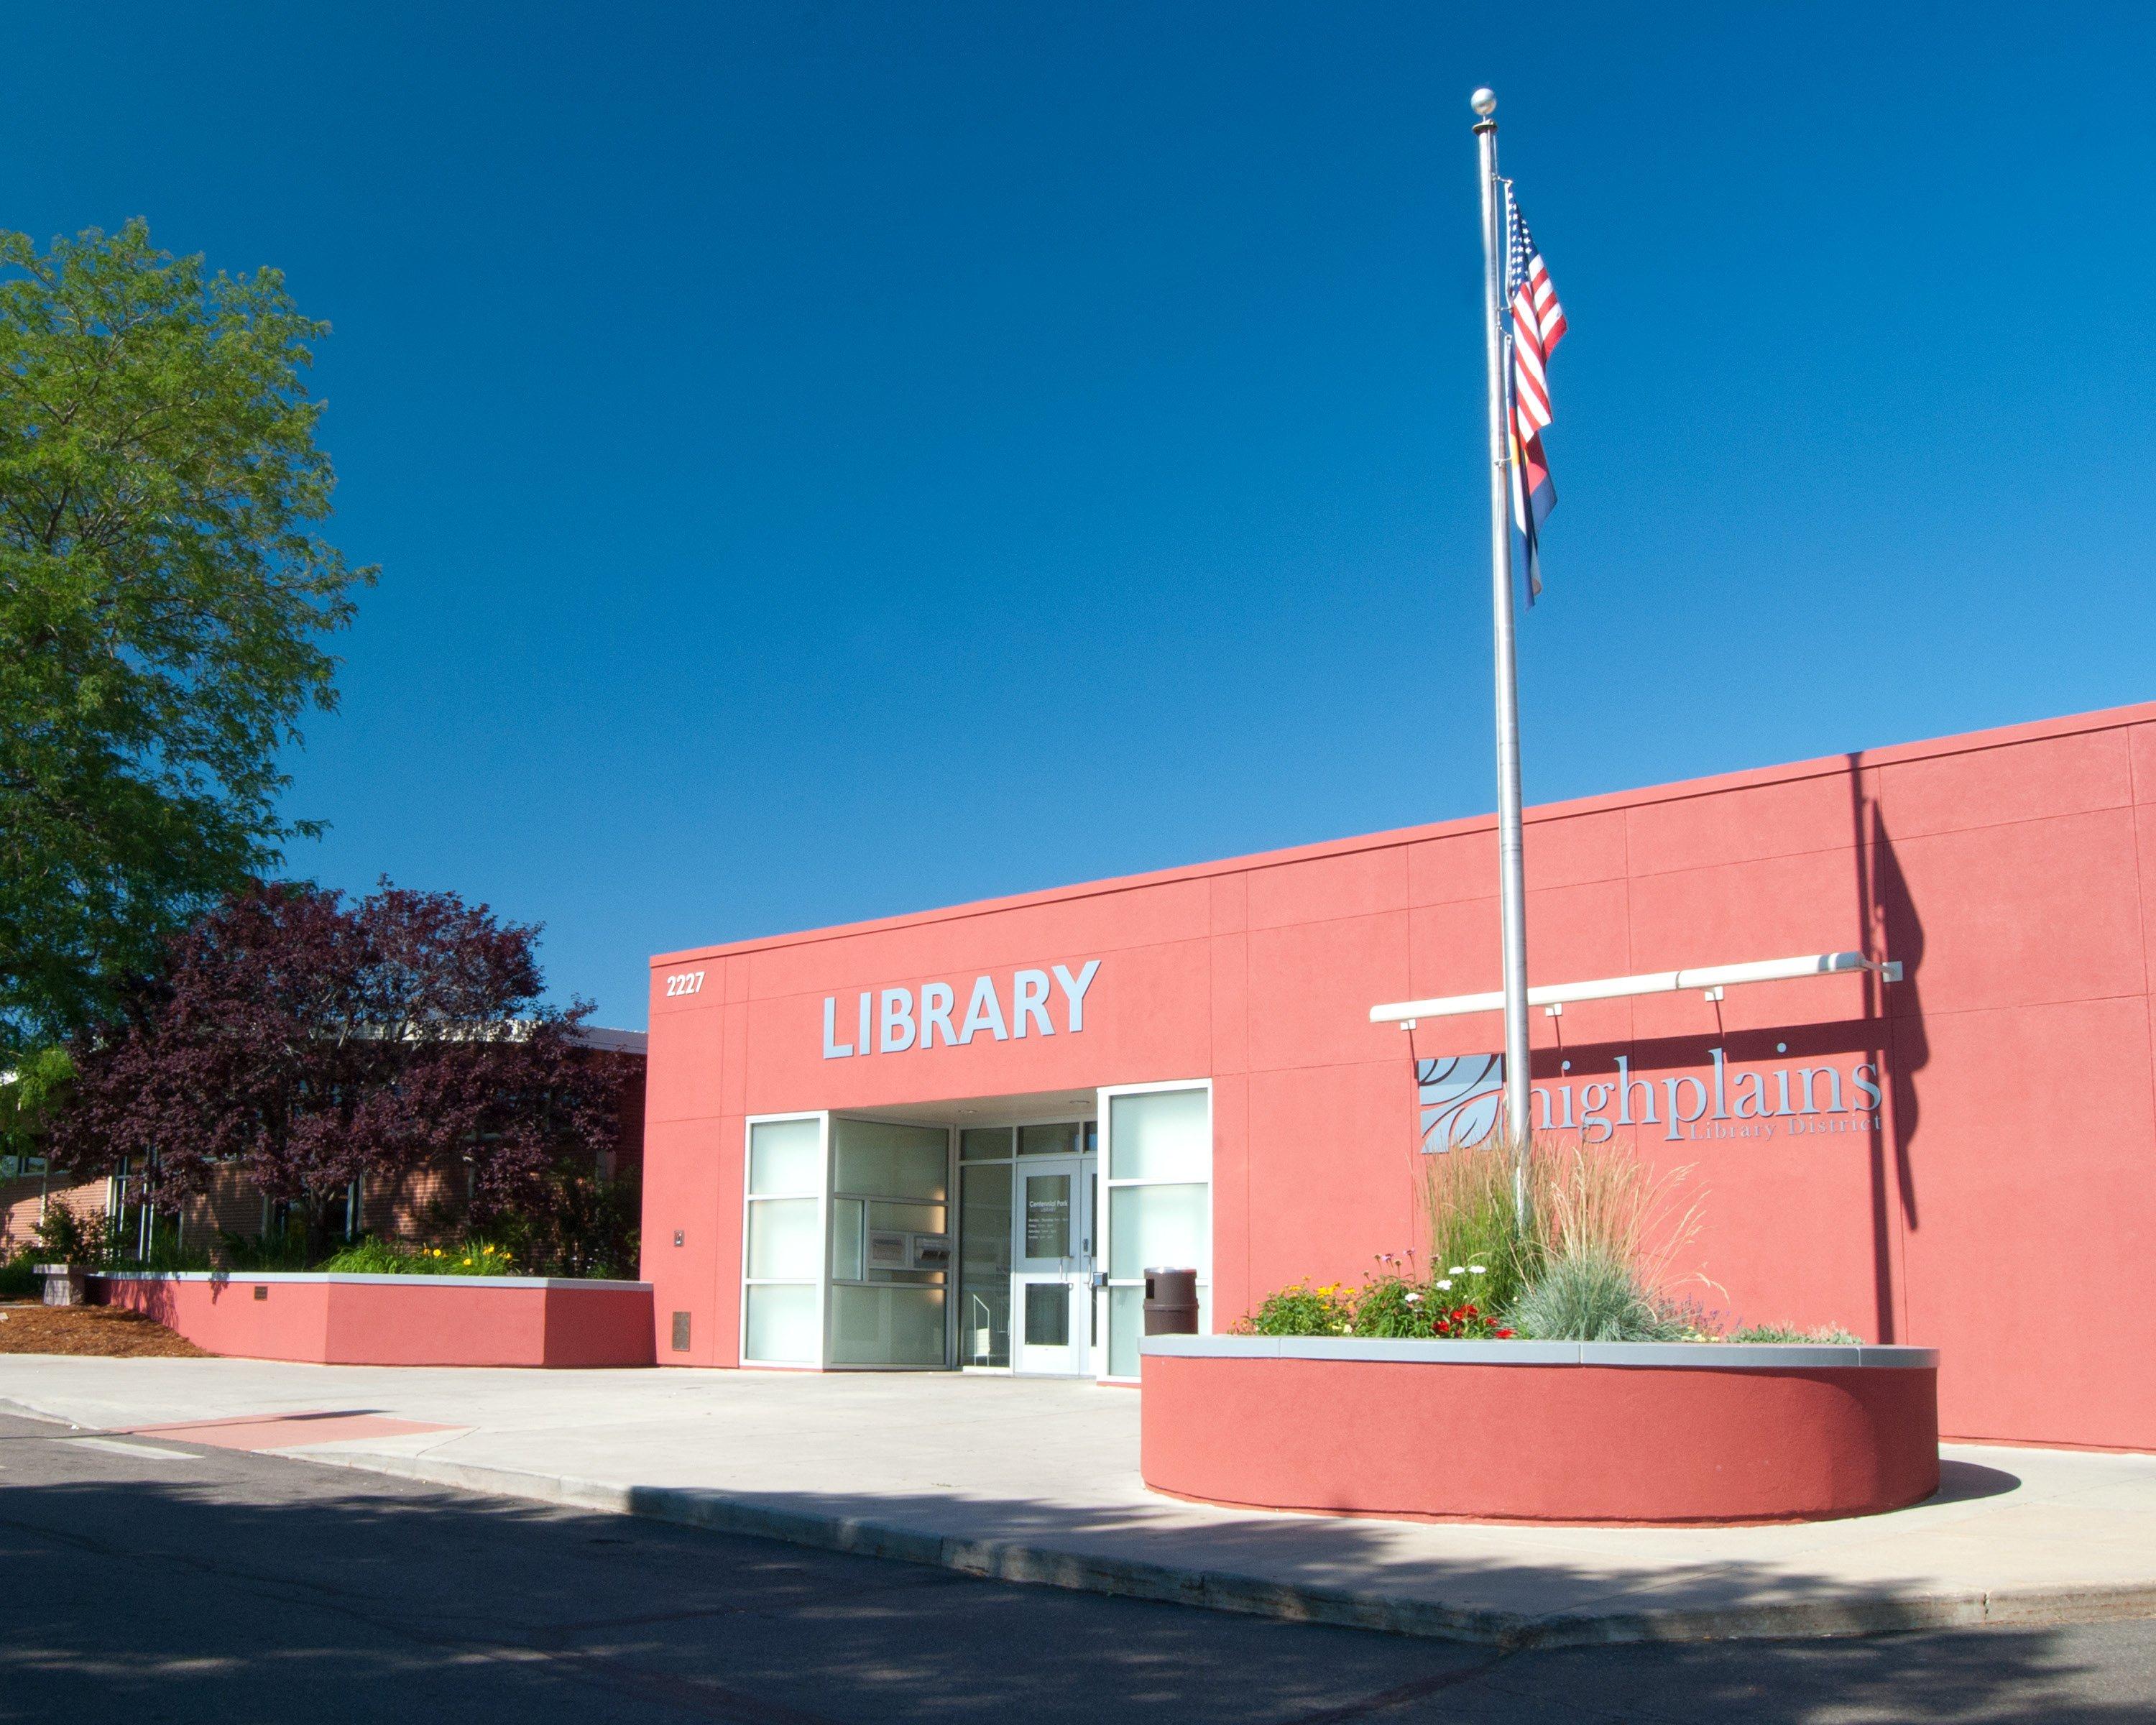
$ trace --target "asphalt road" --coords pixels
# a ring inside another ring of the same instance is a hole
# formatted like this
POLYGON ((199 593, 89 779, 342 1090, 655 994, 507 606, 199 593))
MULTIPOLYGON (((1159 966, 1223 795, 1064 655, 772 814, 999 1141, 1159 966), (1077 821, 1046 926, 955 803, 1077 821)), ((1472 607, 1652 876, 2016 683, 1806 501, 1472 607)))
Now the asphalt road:
POLYGON ((973 1579, 950 1573, 468 1494, 274 1457, 130 1439, 84 1439, 58 1427, 0 1416, 0 1719, 141 1725, 408 1725, 447 1718, 536 1725, 668 1725, 699 1720, 778 1725, 922 1720, 1152 1725, 1592 1722, 1832 1722, 2041 1720, 2059 1725, 2156 1722, 2156 1621, 2039 1630, 1963 1631, 1863 1640, 1569 1650, 1515 1654, 973 1579))

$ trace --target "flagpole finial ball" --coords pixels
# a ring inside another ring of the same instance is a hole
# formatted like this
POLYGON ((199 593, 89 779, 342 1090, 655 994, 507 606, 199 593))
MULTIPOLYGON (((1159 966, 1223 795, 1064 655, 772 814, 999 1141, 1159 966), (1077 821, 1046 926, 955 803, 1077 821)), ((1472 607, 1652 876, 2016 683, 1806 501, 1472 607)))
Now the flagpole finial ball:
POLYGON ((1476 89, 1471 98, 1471 106, 1478 116, 1486 118, 1494 113, 1497 102, 1495 92, 1487 87, 1476 89))

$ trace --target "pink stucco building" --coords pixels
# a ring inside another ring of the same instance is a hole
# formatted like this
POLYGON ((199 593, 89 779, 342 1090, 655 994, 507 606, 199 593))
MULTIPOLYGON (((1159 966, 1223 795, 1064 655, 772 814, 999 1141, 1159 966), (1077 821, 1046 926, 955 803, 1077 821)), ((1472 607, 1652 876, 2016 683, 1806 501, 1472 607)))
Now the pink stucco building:
MULTIPOLYGON (((652 962, 644 1240, 662 1363, 1134 1374, 1141 1271, 1166 1262, 1199 1270, 1207 1326, 1221 1330, 1270 1288, 1301 1278, 1355 1280, 1378 1252, 1416 1245, 1422 1158, 1477 1121, 1498 1014, 1373 1024, 1373 1006, 1497 986, 1494 824, 1486 817, 667 956, 652 962)), ((1527 826, 1530 973, 1537 985, 1845 950, 1903 966, 1898 983, 1874 972, 1578 1004, 1533 1019, 1538 1112, 1553 1131, 1630 1141, 1656 1163, 1686 1163, 1707 1212, 1696 1255, 1708 1301, 1748 1320, 1845 1324, 1869 1340, 1937 1347, 1945 1436, 2156 1450, 2156 1069, 2148 1011, 2156 942, 2156 706, 2149 705, 1530 809, 1527 826)))

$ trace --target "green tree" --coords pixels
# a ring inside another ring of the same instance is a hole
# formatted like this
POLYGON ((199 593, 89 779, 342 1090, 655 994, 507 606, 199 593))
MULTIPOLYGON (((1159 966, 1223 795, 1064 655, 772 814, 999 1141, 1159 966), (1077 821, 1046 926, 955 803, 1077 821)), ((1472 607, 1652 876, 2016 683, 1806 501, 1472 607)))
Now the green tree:
POLYGON ((284 841, 320 827, 280 815, 279 749, 298 741, 300 715, 334 706, 333 660, 321 641, 350 620, 354 588, 372 580, 313 531, 330 513, 334 473, 314 440, 321 408, 302 380, 326 324, 300 316, 274 270, 234 278, 157 250, 139 220, 110 237, 93 230, 40 253, 25 235, 0 233, 0 1040, 18 1045, 65 1034, 113 1012, 128 985, 157 971, 167 941, 207 906, 276 863, 284 841))
POLYGON ((49 1046, 28 1051, 12 1069, 0 1071, 0 1154, 38 1154, 51 1118, 64 1106, 70 1091, 75 1071, 71 1057, 64 1047, 49 1046))

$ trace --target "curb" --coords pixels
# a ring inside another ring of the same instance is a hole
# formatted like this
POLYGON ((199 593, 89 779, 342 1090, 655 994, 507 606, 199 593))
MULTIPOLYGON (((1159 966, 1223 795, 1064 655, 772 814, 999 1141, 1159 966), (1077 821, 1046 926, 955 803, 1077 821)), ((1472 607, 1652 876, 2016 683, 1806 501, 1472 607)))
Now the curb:
POLYGON ((1861 1636, 1939 1629, 2087 1623, 2156 1617, 2156 1584, 2097 1588, 2054 1587, 1768 1603, 1732 1609, 1693 1608, 1549 1615, 1462 1609, 1385 1594, 1278 1582, 1246 1574, 1056 1550, 1022 1543, 951 1538, 876 1521, 777 1508, 709 1489, 616 1485, 459 1462, 353 1453, 304 1456, 285 1450, 288 1457, 550 1504, 630 1516, 824 1550, 942 1568, 986 1579, 1188 1605, 1195 1608, 1489 1645, 1506 1651, 1630 1643, 1861 1636))
MULTIPOLYGON (((1930 1630, 2092 1623, 2156 1617, 2156 1583, 2106 1587, 2049 1587, 1775 1602, 1731 1609, 1681 1608, 1544 1615, 1463 1609, 1381 1593, 1282 1583, 1242 1574, 1062 1551, 1024 1543, 952 1538, 869 1519, 779 1508, 711 1489, 626 1486, 448 1461, 363 1452, 311 1453, 288 1450, 259 1453, 550 1505, 629 1516, 817 1549, 941 1568, 986 1579, 1398 1635, 1484 1645, 1506 1651, 1635 1643, 1862 1636, 1930 1630)), ((0 1411, 80 1429, 61 1416, 3 1397, 0 1411)))

